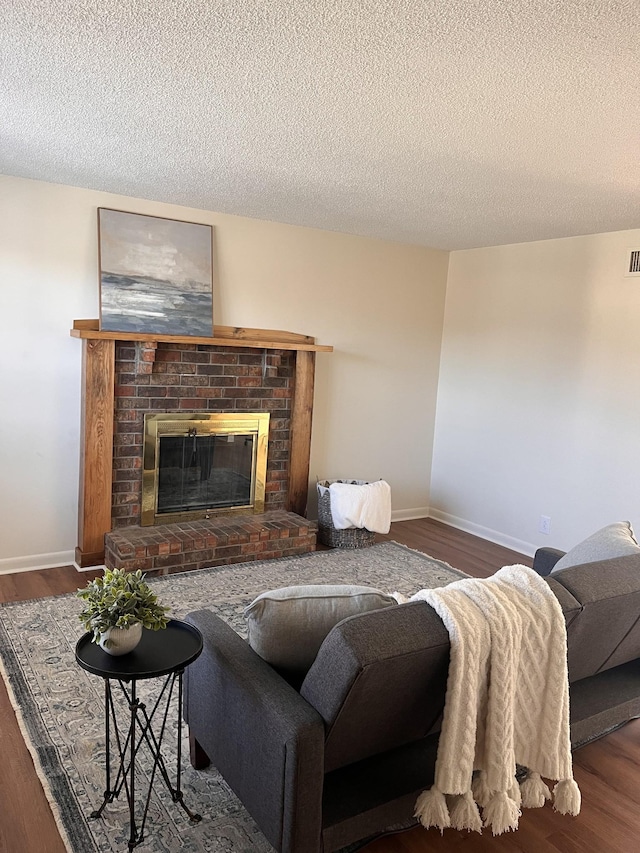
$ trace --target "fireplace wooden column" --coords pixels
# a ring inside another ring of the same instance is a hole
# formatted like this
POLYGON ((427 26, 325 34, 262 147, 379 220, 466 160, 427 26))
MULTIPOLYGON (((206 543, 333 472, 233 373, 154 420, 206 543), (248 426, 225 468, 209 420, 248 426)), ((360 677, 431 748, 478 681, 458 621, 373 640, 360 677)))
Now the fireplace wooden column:
POLYGON ((83 340, 83 380, 81 457, 80 474, 77 564, 81 567, 103 564, 104 560, 104 535, 112 530, 111 516, 114 412, 115 340, 146 343, 151 352, 157 342, 182 343, 210 346, 231 346, 252 349, 277 349, 292 350, 296 352, 294 393, 291 417, 291 443, 287 500, 287 510, 304 516, 307 500, 316 352, 332 352, 332 346, 318 345, 312 337, 289 332, 216 326, 213 338, 151 335, 132 333, 98 331, 98 320, 75 320, 70 335, 83 340))
POLYGON ((75 552, 76 563, 81 567, 103 564, 104 560, 104 534, 111 529, 111 504, 113 451, 115 340, 90 340, 83 340, 83 370, 80 475, 78 527, 78 546, 75 552))
POLYGON ((315 352, 298 350, 296 354, 294 396, 292 403, 291 434, 291 442, 287 509, 300 515, 305 515, 308 493, 312 418, 315 370, 315 352))

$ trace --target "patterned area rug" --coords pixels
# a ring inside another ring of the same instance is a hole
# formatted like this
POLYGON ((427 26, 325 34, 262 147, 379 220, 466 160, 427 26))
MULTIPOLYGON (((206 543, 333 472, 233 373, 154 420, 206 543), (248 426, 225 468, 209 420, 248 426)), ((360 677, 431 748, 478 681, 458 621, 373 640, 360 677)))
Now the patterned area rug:
MULTIPOLYGON (((128 810, 124 794, 107 806, 100 820, 87 817, 102 801, 105 786, 104 765, 104 689, 102 679, 81 669, 75 662, 75 645, 83 631, 78 619, 80 601, 72 594, 31 601, 0 605, 0 651, 3 674, 23 732, 69 853, 115 853, 128 849, 128 810)), ((316 552, 302 556, 178 574, 149 580, 161 601, 171 607, 171 617, 182 619, 188 612, 208 606, 241 634, 246 636, 243 609, 255 596, 268 589, 296 584, 355 583, 410 595, 421 588, 443 586, 465 575, 437 560, 391 541, 365 549, 316 552)), ((186 730, 182 725, 183 762, 182 787, 185 803, 203 816, 202 823, 192 824, 158 779, 152 791, 144 841, 135 849, 155 853, 172 853, 178 849, 190 853, 268 853, 273 850, 244 808, 214 768, 196 772, 189 764, 186 730)), ((169 769, 176 767, 178 716, 174 706, 162 748, 169 769)), ((150 704, 156 699, 158 680, 138 682, 139 696, 150 704)), ((140 750, 138 767, 143 777, 151 772, 147 750, 140 750)), ((121 707, 121 719, 125 719, 129 709, 121 707)), ((79 574, 78 586, 85 585, 79 574)), ((147 790, 142 781, 139 790, 147 790)))

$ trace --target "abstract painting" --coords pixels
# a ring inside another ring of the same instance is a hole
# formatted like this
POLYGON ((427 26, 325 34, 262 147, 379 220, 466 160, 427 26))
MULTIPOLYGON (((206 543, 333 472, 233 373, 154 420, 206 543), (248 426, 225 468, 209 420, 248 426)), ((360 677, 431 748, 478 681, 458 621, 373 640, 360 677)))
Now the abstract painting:
POLYGON ((100 330, 139 333, 213 337, 213 231, 212 226, 102 208, 98 208, 100 284, 100 330))

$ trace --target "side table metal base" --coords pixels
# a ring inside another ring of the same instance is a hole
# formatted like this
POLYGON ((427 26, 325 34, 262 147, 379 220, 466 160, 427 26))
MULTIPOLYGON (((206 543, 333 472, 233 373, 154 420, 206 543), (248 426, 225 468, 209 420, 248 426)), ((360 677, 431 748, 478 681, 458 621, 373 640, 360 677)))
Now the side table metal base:
POLYGON ((179 804, 193 823, 199 822, 202 816, 190 810, 184 802, 181 787, 181 750, 180 721, 178 731, 176 781, 175 788, 172 784, 161 749, 176 682, 177 686, 178 715, 182 706, 182 679, 184 668, 168 674, 152 709, 148 713, 147 706, 137 697, 137 679, 127 680, 104 678, 105 694, 106 785, 103 802, 98 809, 91 813, 91 818, 99 818, 108 804, 118 797, 124 788, 129 810, 130 825, 129 852, 144 840, 144 831, 154 782, 157 771, 162 778, 174 802, 179 804), (140 748, 145 742, 154 760, 140 820, 136 819, 136 762, 140 748), (112 689, 112 680, 117 684, 127 703, 130 711, 128 728, 125 735, 119 724, 112 689), (112 786, 111 763, 111 740, 112 734, 117 748, 117 772, 112 786), (159 730, 155 733, 152 725, 157 713, 162 719, 159 730))

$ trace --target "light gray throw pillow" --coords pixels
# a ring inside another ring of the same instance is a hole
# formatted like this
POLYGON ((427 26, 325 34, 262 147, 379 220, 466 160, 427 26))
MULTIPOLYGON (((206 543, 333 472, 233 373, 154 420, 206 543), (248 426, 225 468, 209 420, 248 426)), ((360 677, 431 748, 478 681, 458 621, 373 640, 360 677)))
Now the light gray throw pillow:
POLYGON ((262 593, 245 609, 244 614, 248 624, 248 637, 251 647, 265 660, 272 665, 288 670, 305 671, 311 666, 324 639, 332 628, 346 617, 397 604, 396 600, 390 595, 371 587, 351 585, 304 585, 281 588, 262 593))
POLYGON ((623 521, 609 524, 580 543, 568 552, 557 562, 552 570, 552 574, 565 568, 586 563, 634 554, 640 555, 640 546, 636 539, 630 521, 623 521))

